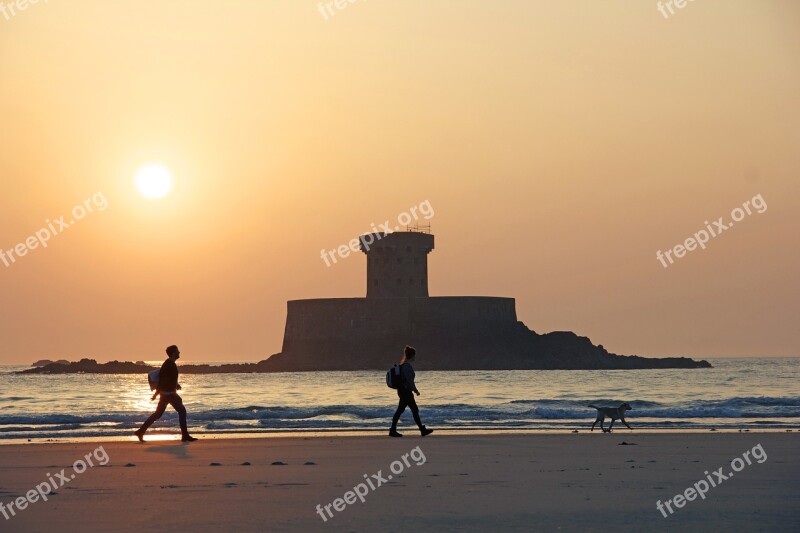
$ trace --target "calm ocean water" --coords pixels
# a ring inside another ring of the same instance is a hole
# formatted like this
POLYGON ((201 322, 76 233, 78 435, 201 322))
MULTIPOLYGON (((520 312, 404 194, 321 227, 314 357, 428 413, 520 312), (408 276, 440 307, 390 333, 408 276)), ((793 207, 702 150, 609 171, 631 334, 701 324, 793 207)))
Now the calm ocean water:
MULTIPOLYGON (((596 412, 586 404, 613 405, 626 401, 634 407, 627 419, 637 429, 800 428, 800 358, 774 358, 770 359, 711 359, 714 369, 680 370, 418 372, 418 386, 423 394, 417 399, 426 425, 443 429, 504 430, 525 429, 588 429, 596 412)), ((382 371, 259 374, 185 375, 180 379, 193 433, 255 433, 276 431, 385 430, 396 405, 396 393, 386 387, 382 371)), ((0 366, 0 439, 40 439, 130 435, 154 408, 145 376, 133 375, 19 375, 12 373, 25 367, 0 366)), ((153 428, 177 432, 177 415, 171 409, 153 428)), ((413 425, 408 411, 400 425, 413 425)))

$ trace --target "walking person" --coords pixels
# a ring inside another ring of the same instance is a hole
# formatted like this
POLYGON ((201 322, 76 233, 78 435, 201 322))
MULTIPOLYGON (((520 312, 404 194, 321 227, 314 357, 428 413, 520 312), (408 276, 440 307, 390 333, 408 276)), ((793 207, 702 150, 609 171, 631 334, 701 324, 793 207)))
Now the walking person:
POLYGON ((423 437, 432 433, 434 430, 426 428, 422 423, 419 414, 419 410, 414 397, 415 393, 418 397, 420 394, 415 384, 415 372, 411 364, 415 360, 416 350, 410 346, 406 346, 400 362, 400 373, 401 379, 397 391, 399 399, 398 407, 393 417, 392 424, 389 434, 390 437, 400 437, 404 436, 397 431, 397 424, 406 407, 410 408, 414 419, 423 437))
POLYGON ((149 427, 164 414, 166 408, 169 404, 178 412, 183 442, 190 442, 198 440, 188 433, 187 424, 187 412, 181 397, 176 392, 182 388, 178 383, 178 370, 176 362, 180 357, 180 352, 177 346, 173 345, 166 349, 168 359, 163 363, 159 373, 159 378, 157 388, 152 400, 160 395, 160 399, 156 410, 135 433, 140 442, 144 442, 144 435, 149 427))

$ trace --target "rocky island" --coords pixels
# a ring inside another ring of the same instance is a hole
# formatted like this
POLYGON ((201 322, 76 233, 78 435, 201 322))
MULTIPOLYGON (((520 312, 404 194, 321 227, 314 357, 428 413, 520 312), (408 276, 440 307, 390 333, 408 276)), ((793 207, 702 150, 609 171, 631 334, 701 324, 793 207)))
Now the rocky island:
MULTIPOLYGON (((651 358, 610 353, 600 345, 595 345, 587 338, 568 331, 539 334, 517 321, 514 298, 474 296, 430 297, 428 293, 427 254, 434 249, 434 236, 427 231, 412 231, 366 234, 359 238, 360 250, 367 255, 367 294, 365 298, 342 298, 289 301, 282 351, 258 363, 225 364, 216 366, 181 364, 181 372, 187 374, 284 372, 326 370, 385 370, 397 360, 406 344, 414 345, 420 354, 416 366, 422 370, 623 369, 710 368, 709 362, 685 357, 651 358)), ((22 371, 29 374, 94 373, 117 374, 145 373, 153 368, 145 364, 113 361, 102 365, 91 358, 72 363, 58 362, 22 371)))

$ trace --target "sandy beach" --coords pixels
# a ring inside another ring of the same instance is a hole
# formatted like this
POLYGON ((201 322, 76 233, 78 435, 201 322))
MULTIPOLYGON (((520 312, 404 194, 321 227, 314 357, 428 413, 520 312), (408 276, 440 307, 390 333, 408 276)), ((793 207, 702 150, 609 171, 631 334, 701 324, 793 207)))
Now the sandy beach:
POLYGON ((631 531, 672 529, 792 531, 800 525, 800 463, 797 433, 764 433, 650 434, 622 431, 613 434, 523 435, 435 435, 424 439, 410 434, 400 440, 381 437, 313 437, 207 440, 186 445, 173 441, 22 445, 0 446, 0 502, 6 505, 22 496, 51 478, 59 488, 44 501, 40 498, 7 520, 0 516, 3 531, 166 531, 180 529, 195 531, 470 531, 604 530, 631 531), (688 489, 720 467, 727 479, 708 489, 703 499, 695 497, 664 517, 655 505, 688 489), (73 464, 79 459, 96 465, 76 475, 73 464), (734 466, 740 470, 731 478, 731 460, 748 455, 734 466))

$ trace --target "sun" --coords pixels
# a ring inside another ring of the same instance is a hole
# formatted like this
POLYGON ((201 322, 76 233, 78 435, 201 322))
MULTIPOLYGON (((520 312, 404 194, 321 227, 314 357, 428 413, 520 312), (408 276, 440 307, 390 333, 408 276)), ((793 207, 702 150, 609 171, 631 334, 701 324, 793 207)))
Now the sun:
POLYGON ((173 184, 173 178, 171 173, 165 166, 158 164, 149 164, 139 169, 136 174, 135 179, 135 184, 141 195, 147 198, 154 199, 159 199, 165 197, 172 190, 173 184))

